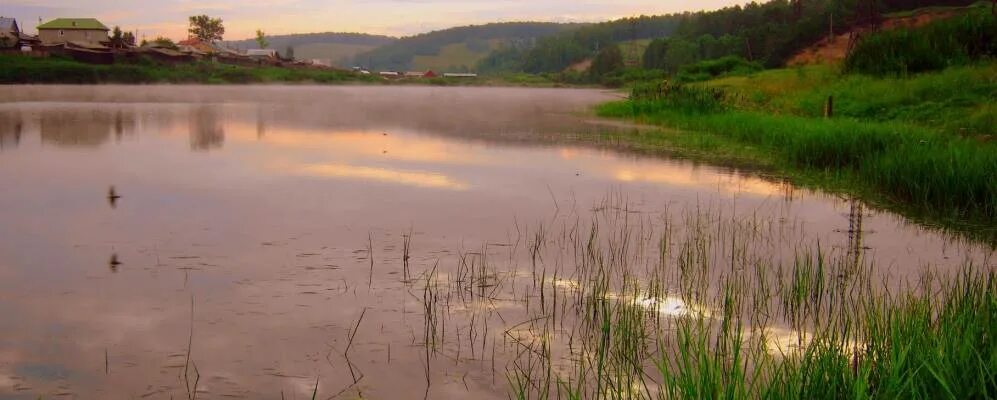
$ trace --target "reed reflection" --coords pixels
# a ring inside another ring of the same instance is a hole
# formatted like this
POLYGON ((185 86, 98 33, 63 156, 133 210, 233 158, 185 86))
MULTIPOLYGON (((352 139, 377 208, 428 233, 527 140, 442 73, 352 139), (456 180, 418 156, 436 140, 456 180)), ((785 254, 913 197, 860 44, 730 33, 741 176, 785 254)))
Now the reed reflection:
POLYGON ((0 113, 0 151, 14 149, 20 144, 23 130, 23 121, 19 113, 0 113))
POLYGON ((208 151, 223 148, 225 137, 224 125, 220 116, 221 112, 217 106, 211 105, 196 106, 191 112, 189 119, 190 141, 190 148, 195 151, 208 151))
POLYGON ((42 142, 65 147, 97 147, 106 143, 113 137, 119 140, 126 135, 132 135, 135 130, 135 115, 133 110, 127 109, 114 110, 74 108, 70 109, 58 109, 42 111, 40 116, 39 127, 42 142))

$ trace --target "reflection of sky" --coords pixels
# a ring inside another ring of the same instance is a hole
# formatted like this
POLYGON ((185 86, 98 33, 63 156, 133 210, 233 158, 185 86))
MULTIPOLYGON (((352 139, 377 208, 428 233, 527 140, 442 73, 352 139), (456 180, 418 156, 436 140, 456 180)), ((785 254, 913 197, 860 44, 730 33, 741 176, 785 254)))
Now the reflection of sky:
MULTIPOLYGON (((498 91, 499 95, 474 89, 408 89, 387 108, 383 88, 318 89, 307 105, 228 103, 214 97, 204 104, 176 104, 174 96, 202 98, 233 89, 163 88, 146 89, 161 104, 0 103, 0 126, 20 124, 20 142, 0 152, 0 238, 0 362, 0 398, 15 380, 52 395, 62 383, 85 394, 96 388, 128 387, 133 398, 174 385, 188 335, 191 294, 196 299, 194 358, 213 393, 238 394, 252 380, 264 388, 297 388, 303 398, 316 374, 337 389, 350 374, 341 359, 329 364, 324 358, 330 344, 339 346, 363 307, 371 307, 363 324, 372 328, 355 347, 372 381, 400 382, 395 388, 379 388, 383 398, 422 390, 421 368, 383 368, 384 340, 392 340, 393 365, 420 366, 417 352, 408 352, 414 334, 402 320, 413 317, 407 295, 397 286, 402 232, 415 231, 413 263, 420 272, 445 250, 516 241, 517 227, 549 219, 556 205, 584 212, 611 193, 622 193, 639 211, 652 212, 704 205, 755 215, 778 234, 800 235, 775 244, 807 239, 845 245, 848 204, 833 197, 791 190, 747 174, 682 162, 633 155, 559 139, 557 133, 592 129, 568 117, 606 94, 586 91, 498 91), (45 382, 20 375, 17 365, 64 368, 80 375, 71 382, 45 382), (124 196, 113 211, 103 197, 112 184, 124 196), (372 236, 377 264, 371 273, 365 258, 368 234, 372 236), (459 101, 470 111, 457 116, 452 109, 423 105, 459 101), (107 263, 113 251, 124 263, 113 273, 107 263), (112 375, 103 376, 104 350, 110 354, 112 375), (367 101, 332 107, 344 98, 363 98, 367 101), (374 289, 367 294, 367 279, 372 272, 374 289), (488 109, 489 120, 478 120, 481 109, 488 109)), ((959 261, 966 248, 935 234, 904 225, 890 215, 869 212, 866 222, 871 257, 892 270, 959 261)), ((696 307, 672 299, 638 300, 665 313, 683 314, 696 307)), ((270 93, 265 99, 280 97, 286 88, 246 88, 270 93)), ((100 87, 94 97, 118 88, 100 87)), ((492 380, 468 377, 472 385, 492 380)))
POLYGON ((456 26, 494 22, 523 21, 587 22, 623 17, 711 9, 746 2, 733 0, 627 0, 623 1, 599 0, 549 0, 540 2, 515 0, 489 1, 420 0, 416 1, 394 0, 377 0, 360 2, 344 0, 243 0, 167 1, 135 0, 127 2, 104 0, 92 0, 82 3, 75 0, 7 0, 4 5, 3 15, 17 18, 26 31, 33 32, 39 18, 47 20, 58 17, 96 17, 109 26, 119 25, 126 30, 139 30, 141 35, 152 37, 163 34, 177 40, 186 37, 187 16, 207 13, 225 20, 226 39, 240 39, 253 37, 255 30, 260 29, 272 34, 323 32, 357 32, 394 35, 408 35, 456 26))

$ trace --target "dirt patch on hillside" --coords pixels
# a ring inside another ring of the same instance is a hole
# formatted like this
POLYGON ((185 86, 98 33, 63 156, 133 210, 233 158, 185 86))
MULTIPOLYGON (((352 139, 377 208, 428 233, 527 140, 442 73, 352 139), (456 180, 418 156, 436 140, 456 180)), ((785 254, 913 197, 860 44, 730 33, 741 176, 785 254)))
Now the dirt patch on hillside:
POLYGON ((830 38, 826 37, 817 43, 793 56, 786 64, 790 66, 819 64, 836 63, 843 61, 855 40, 865 34, 876 29, 885 30, 903 29, 920 27, 935 21, 949 18, 964 13, 967 9, 936 10, 926 10, 899 17, 888 18, 875 28, 866 27, 854 29, 848 32, 836 35, 830 38))
POLYGON ((585 72, 589 70, 592 65, 593 61, 592 59, 587 59, 580 62, 573 64, 566 68, 566 71, 585 72))

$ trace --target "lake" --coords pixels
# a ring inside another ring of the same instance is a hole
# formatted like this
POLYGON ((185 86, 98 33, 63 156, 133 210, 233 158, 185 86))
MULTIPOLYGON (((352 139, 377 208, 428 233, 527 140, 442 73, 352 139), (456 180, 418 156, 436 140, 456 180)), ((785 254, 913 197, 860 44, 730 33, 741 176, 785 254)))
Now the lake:
MULTIPOLYGON (((703 247, 704 264, 721 272, 747 262, 775 267, 799 258, 802 250, 819 247, 830 257, 865 266, 888 287, 912 280, 924 270, 954 271, 967 262, 992 269, 993 249, 907 222, 904 218, 837 195, 801 189, 748 172, 638 153, 614 144, 614 137, 643 134, 647 129, 591 117, 590 107, 619 96, 602 90, 488 88, 258 86, 4 86, 0 88, 0 336, 0 399, 71 398, 183 398, 197 391, 197 398, 311 398, 317 384, 318 398, 509 398, 510 370, 516 370, 524 343, 542 336, 564 343, 566 328, 540 334, 527 328, 542 316, 578 319, 564 304, 546 305, 590 284, 577 272, 584 247, 607 246, 612 264, 634 265, 636 279, 647 284, 653 260, 682 259, 682 241, 693 236, 716 245, 703 247)), ((675 300, 672 308, 654 307, 666 317, 698 308, 675 300)), ((562 373, 575 358, 567 356, 552 369, 562 373)))

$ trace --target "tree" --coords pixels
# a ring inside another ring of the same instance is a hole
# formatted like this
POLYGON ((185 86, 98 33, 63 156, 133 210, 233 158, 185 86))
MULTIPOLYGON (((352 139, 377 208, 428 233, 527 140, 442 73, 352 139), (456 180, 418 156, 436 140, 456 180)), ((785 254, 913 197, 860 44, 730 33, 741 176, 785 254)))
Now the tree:
POLYGON ((203 42, 210 42, 222 40, 225 30, 223 22, 220 18, 212 18, 206 15, 189 16, 189 34, 203 42))
POLYGON ((265 36, 265 32, 260 29, 256 29, 256 36, 255 40, 257 43, 260 49, 265 49, 269 46, 269 42, 267 41, 265 36))
POLYGON ((643 66, 647 69, 665 69, 666 65, 666 56, 668 49, 668 39, 654 39, 648 46, 645 51, 643 58, 643 66))
POLYGON ((179 49, 177 45, 170 39, 165 37, 158 37, 152 41, 152 45, 153 44, 159 47, 177 50, 179 49))
POLYGON ((292 60, 295 58, 294 51, 294 47, 290 45, 288 45, 285 52, 285 57, 292 60))
POLYGON ((134 33, 130 32, 124 32, 122 39, 123 42, 127 45, 131 46, 135 46, 136 44, 136 39, 134 33))
POLYGON ((619 46, 615 44, 604 47, 596 56, 590 68, 590 75, 594 78, 599 78, 611 73, 624 69, 624 58, 619 46))
POLYGON ((113 47, 118 48, 123 47, 124 43, 123 38, 123 33, 119 26, 114 26, 110 40, 113 47))

